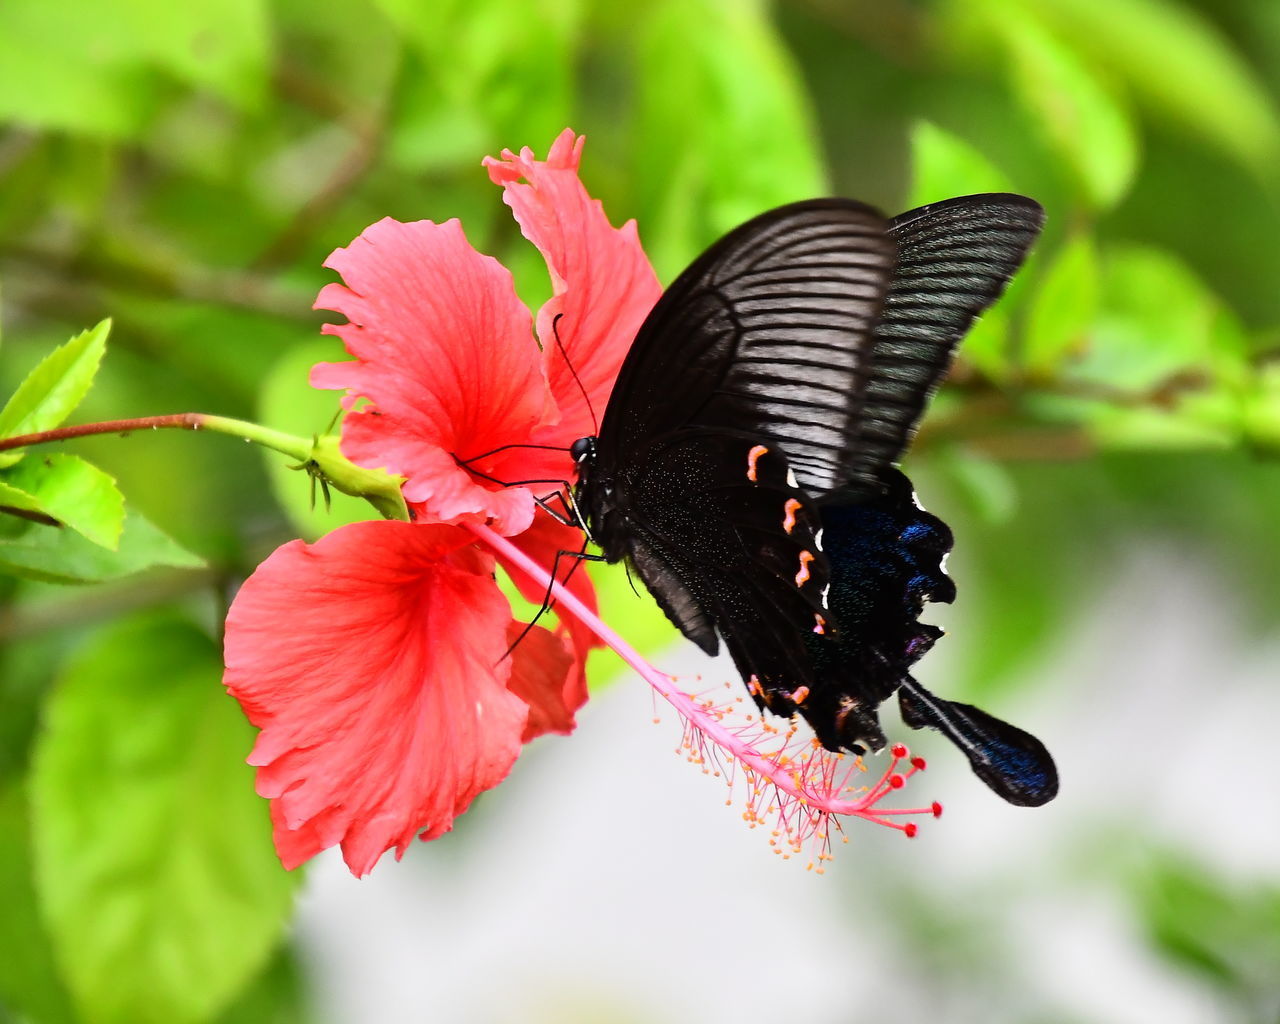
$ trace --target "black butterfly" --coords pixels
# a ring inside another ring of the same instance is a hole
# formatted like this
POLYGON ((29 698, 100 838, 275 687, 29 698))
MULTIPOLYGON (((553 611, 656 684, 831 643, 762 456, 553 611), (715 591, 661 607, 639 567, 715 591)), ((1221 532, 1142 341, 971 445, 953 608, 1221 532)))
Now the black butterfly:
POLYGON ((867 205, 844 199, 811 200, 770 210, 726 235, 693 263, 664 294, 639 330, 620 372, 598 435, 574 442, 579 515, 607 561, 628 560, 673 623, 708 654, 715 654, 721 636, 758 705, 784 716, 802 714, 825 747, 860 752, 885 746, 877 708, 896 692, 906 725, 939 729, 967 755, 976 774, 1012 804, 1041 805, 1057 793, 1056 769, 1045 747, 1034 737, 971 706, 934 697, 908 671, 942 632, 918 621, 925 600, 950 602, 956 589, 941 565, 953 542, 947 526, 917 505, 909 481, 896 467, 929 397, 945 374, 957 342, 1020 266, 1044 219, 1040 205, 1020 196, 996 194, 949 199, 887 220, 867 205))

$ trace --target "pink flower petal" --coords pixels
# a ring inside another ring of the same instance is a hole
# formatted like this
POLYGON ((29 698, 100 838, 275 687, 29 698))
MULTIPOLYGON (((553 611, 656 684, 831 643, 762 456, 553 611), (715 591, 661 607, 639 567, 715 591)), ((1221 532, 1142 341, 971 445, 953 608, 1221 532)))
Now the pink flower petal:
MULTIPOLYGON (((539 422, 556 417, 530 329, 530 313, 516 296, 509 272, 493 259, 474 251, 457 221, 400 223, 387 217, 366 229, 348 248, 335 250, 326 263, 345 279, 324 287, 315 305, 342 313, 350 322, 323 328, 341 338, 356 361, 316 365, 310 379, 315 387, 347 390, 341 450, 357 464, 406 476, 405 500, 420 503, 434 522, 455 522, 465 517, 492 518, 500 531, 511 534, 526 528, 534 513, 531 492, 521 487, 503 489, 464 470, 456 462, 508 444, 528 443, 539 422)), ((499 481, 509 482, 564 473, 559 454, 515 449, 477 461, 475 468, 499 481)))
POLYGON ((530 707, 507 687, 513 664, 502 657, 508 644, 509 606, 491 578, 492 562, 457 528, 390 522, 363 522, 342 527, 310 546, 297 540, 274 551, 242 587, 227 618, 225 685, 261 732, 249 760, 258 767, 257 792, 272 799, 277 851, 288 868, 337 843, 354 874, 365 875, 385 850, 394 846, 399 857, 417 833, 429 839, 447 832, 476 795, 503 780, 518 754, 530 707))
MULTIPOLYGON (((513 544, 549 570, 559 551, 579 551, 582 545, 582 533, 575 527, 567 526, 544 514, 538 514, 529 530, 511 539, 513 544)), ((591 649, 604 645, 591 629, 575 616, 564 616, 556 633, 569 636, 574 654, 574 664, 564 680, 564 702, 570 712, 576 712, 588 699, 585 670, 587 657, 591 649)), ((563 584, 571 571, 566 586, 594 615, 597 611, 597 603, 593 584, 584 564, 567 556, 560 560, 557 578, 563 584)), ((545 596, 545 587, 530 580, 525 573, 499 556, 500 562, 525 599, 540 605, 545 596)))
POLYGON ((661 286, 639 242, 634 220, 617 230, 610 224, 599 201, 591 199, 577 175, 583 140, 567 128, 554 142, 546 161, 537 161, 528 147, 517 155, 506 149, 500 159, 487 158, 484 162, 494 183, 504 187, 504 201, 510 206, 525 236, 542 252, 550 272, 555 295, 537 313, 537 331, 543 346, 544 368, 561 415, 559 424, 538 434, 543 443, 568 445, 578 437, 596 433, 589 407, 568 369, 570 364, 581 379, 597 417, 602 417, 616 376, 637 330, 661 293, 661 286), (554 342, 556 333, 564 347, 568 364, 554 342))
MULTIPOLYGON (((570 734, 575 727, 574 709, 566 705, 565 682, 574 664, 574 656, 560 637, 541 626, 534 626, 523 637, 511 653, 512 668, 507 687, 529 706, 530 713, 522 738, 524 743, 547 732, 570 734)), ((508 629, 508 643, 515 643, 526 627, 525 623, 512 621, 508 629)))

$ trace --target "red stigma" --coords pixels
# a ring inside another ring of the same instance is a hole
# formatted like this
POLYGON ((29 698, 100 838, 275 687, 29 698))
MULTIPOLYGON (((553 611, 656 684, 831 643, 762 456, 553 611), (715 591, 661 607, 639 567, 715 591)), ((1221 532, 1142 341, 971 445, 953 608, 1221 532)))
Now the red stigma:
POLYGON ((943 808, 940 802, 934 801, 931 806, 931 812, 935 818, 940 818, 942 814, 943 808))
POLYGON ((892 745, 891 750, 892 757, 899 758, 906 758, 908 751, 906 746, 900 743, 892 745))
POLYGON ((888 782, 889 786, 894 789, 900 789, 905 785, 906 781, 904 777, 900 774, 895 773, 889 777, 888 782))
POLYGON ((918 826, 914 823, 908 823, 903 826, 903 831, 908 838, 914 838, 918 831, 918 826))
POLYGON ((911 765, 917 770, 925 770, 927 766, 926 760, 922 757, 916 756, 911 759, 911 765))

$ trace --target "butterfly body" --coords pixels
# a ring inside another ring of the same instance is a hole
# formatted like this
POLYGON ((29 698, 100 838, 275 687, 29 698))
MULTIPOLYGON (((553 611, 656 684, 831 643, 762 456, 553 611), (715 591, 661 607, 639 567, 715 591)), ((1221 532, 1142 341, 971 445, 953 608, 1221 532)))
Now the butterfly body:
POLYGON ((861 751, 885 746, 877 708, 896 692, 907 726, 938 728, 965 753, 978 776, 1011 803, 1041 804, 1057 791, 1053 762, 1038 740, 972 707, 935 698, 908 672, 942 632, 917 620, 926 601, 951 601, 956 591, 941 565, 953 541, 947 525, 918 506, 908 479, 895 468, 929 396, 945 374, 954 346, 977 314, 997 296, 1038 232, 1042 210, 1018 196, 976 196, 935 204, 890 220, 850 199, 813 200, 771 210, 724 236, 678 277, 645 320, 624 362, 598 434, 574 443, 577 513, 607 562, 627 561, 677 628, 710 655, 724 643, 758 705, 782 716, 802 714, 828 749, 861 751))
POLYGON ((819 627, 825 609, 826 565, 820 557, 816 535, 818 521, 810 500, 794 483, 782 451, 741 432, 693 428, 660 436, 617 476, 601 475, 601 467, 587 458, 579 462, 578 502, 606 561, 626 561, 648 587, 671 621, 708 654, 716 654, 727 623, 734 623, 729 647, 746 679, 755 678, 761 687, 791 689, 811 678, 804 635, 819 627))

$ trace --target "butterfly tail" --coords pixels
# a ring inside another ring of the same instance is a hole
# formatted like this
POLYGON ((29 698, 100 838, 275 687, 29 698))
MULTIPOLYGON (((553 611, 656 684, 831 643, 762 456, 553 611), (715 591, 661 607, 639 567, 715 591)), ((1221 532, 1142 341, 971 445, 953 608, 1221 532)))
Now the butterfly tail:
POLYGON ((976 775, 997 794, 1010 803, 1021 806, 1039 806, 1054 798, 1058 790, 1058 776, 1052 757, 1042 743, 1032 735, 996 718, 973 706, 936 697, 912 678, 907 676, 899 690, 899 702, 904 722, 911 728, 934 728, 941 732, 967 756, 976 775))

